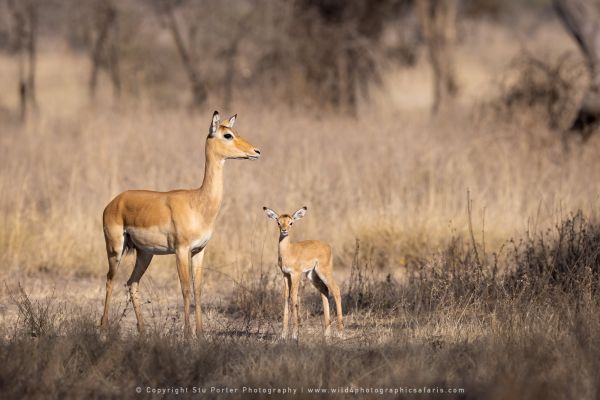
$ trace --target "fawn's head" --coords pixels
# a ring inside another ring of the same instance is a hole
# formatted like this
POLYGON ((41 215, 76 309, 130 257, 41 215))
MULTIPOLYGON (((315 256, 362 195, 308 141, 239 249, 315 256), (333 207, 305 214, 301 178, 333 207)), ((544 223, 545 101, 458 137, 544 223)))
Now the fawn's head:
POLYGON ((281 237, 285 237, 288 236, 291 225, 296 221, 304 217, 308 208, 305 206, 295 212, 291 215, 287 214, 278 215, 276 212, 269 208, 263 207, 264 212, 268 217, 277 221, 279 228, 281 237))
POLYGON ((212 121, 207 139, 207 152, 210 151, 222 159, 248 159, 255 160, 260 157, 260 150, 241 137, 233 127, 237 118, 237 114, 221 122, 218 110, 213 113, 212 121))

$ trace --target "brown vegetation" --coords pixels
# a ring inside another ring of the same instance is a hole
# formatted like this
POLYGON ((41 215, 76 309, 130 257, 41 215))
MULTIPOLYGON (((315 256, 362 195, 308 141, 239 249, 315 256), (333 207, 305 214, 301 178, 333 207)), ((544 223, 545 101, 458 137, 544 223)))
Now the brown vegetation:
MULTIPOLYGON (((591 398, 600 388, 598 283, 600 134, 586 139, 561 135, 575 117, 586 91, 585 58, 550 9, 513 2, 480 1, 459 9, 454 72, 460 85, 452 110, 431 120, 432 78, 426 46, 417 33, 412 1, 368 11, 360 1, 336 16, 314 1, 283 3, 262 0, 247 8, 246 3, 174 1, 171 11, 191 62, 206 89, 206 98, 191 110, 195 94, 167 19, 154 6, 130 0, 111 3, 118 8, 117 42, 103 44, 101 67, 114 49, 118 55, 120 97, 98 76, 95 97, 89 98, 90 70, 101 25, 54 24, 70 2, 44 2, 40 10, 35 86, 39 112, 24 122, 19 121, 18 60, 9 50, 0 55, 0 168, 0 358, 0 395, 4 398, 138 397, 134 387, 212 386, 375 387, 464 387, 462 398, 591 398), (207 335, 197 340, 183 340, 181 299, 173 257, 157 257, 140 283, 142 311, 149 326, 148 336, 139 339, 124 285, 134 260, 127 256, 116 278, 111 329, 104 338, 97 327, 102 308, 106 265, 101 210, 117 193, 127 189, 167 190, 200 186, 208 117, 226 102, 239 117, 237 124, 264 156, 251 168, 233 161, 226 166, 225 200, 206 254, 203 299, 207 335), (281 342, 282 280, 277 269, 276 231, 261 213, 265 203, 279 210, 307 205, 312 215, 296 227, 293 239, 319 238, 333 245, 334 269, 342 294, 346 339, 322 340, 321 300, 312 288, 301 288, 299 342, 281 342), (310 48, 328 36, 327 18, 341 19, 324 48, 310 48), (319 96, 332 79, 339 89, 337 100, 319 96), (503 16, 509 3, 521 12, 508 23, 503 16), (329 47, 337 55, 331 65, 321 58, 329 47), (348 71, 349 60, 364 55, 361 62, 348 71), (309 24, 293 29, 295 20, 309 24), (369 11, 378 16, 372 27, 369 11), (404 24, 390 17, 400 13, 404 24)), ((0 48, 8 50, 5 32, 0 25, 0 48)))
MULTIPOLYGON (((238 317, 228 311, 220 311, 230 322, 199 340, 183 340, 180 329, 171 329, 161 321, 161 313, 153 313, 154 330, 144 338, 119 331, 119 324, 103 338, 85 307, 57 302, 51 297, 35 303, 20 287, 8 290, 20 312, 15 326, 2 325, 0 355, 12 362, 1 364, 0 375, 4 393, 8 398, 25 397, 34 398, 133 397, 137 386, 141 387, 145 396, 147 388, 188 388, 190 398, 194 387, 206 387, 212 398, 222 397, 209 391, 211 387, 239 388, 232 398, 245 398, 243 387, 292 388, 318 398, 327 398, 332 394, 308 394, 314 389, 381 388, 402 389, 420 387, 464 389, 464 393, 452 395, 461 398, 588 398, 598 389, 598 342, 596 332, 600 328, 598 294, 598 245, 600 227, 574 214, 552 232, 509 247, 501 258, 518 262, 515 273, 499 277, 496 272, 499 255, 491 256, 480 264, 472 248, 457 241, 430 259, 422 260, 428 268, 420 270, 406 286, 389 279, 379 280, 357 254, 346 302, 349 322, 347 339, 324 343, 319 332, 302 336, 297 344, 276 341, 272 314, 258 316, 253 307, 238 317)), ((250 298, 261 299, 261 304, 279 309, 280 302, 251 290, 250 298)), ((309 314, 305 321, 317 326, 318 313, 309 314)), ((437 398, 437 393, 422 397, 437 398)), ((253 397, 268 398, 267 393, 253 397)))

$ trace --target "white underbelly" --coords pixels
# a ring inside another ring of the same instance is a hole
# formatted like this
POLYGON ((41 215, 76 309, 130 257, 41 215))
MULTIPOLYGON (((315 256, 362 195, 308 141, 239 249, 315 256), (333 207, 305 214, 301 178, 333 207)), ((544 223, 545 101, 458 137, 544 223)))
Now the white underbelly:
POLYGON ((285 265, 282 265, 281 268, 282 272, 289 274, 291 274, 292 270, 292 269, 285 265))
POLYGON ((193 241, 190 245, 190 248, 192 253, 196 253, 204 249, 210 239, 211 235, 210 234, 193 241))
MULTIPOLYGON (((125 231, 126 231, 134 245, 140 251, 157 255, 174 254, 175 252, 175 240, 172 239, 169 234, 157 227, 149 228, 126 227, 125 231)), ((189 244, 189 249, 192 253, 196 253, 202 250, 207 244, 211 236, 210 234, 206 234, 193 240, 189 244)))
POLYGON ((125 230, 136 248, 141 251, 157 255, 168 254, 173 254, 175 251, 173 244, 169 240, 168 235, 163 232, 160 228, 148 228, 126 227, 125 230))

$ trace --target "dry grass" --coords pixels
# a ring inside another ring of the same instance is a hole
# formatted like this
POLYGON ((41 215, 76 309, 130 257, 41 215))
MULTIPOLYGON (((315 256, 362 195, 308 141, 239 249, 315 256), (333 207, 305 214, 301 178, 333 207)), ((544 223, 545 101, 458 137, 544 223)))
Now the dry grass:
MULTIPOLYGON (((58 48, 45 49, 40 56, 40 116, 19 127, 11 117, 16 101, 9 90, 0 97, 3 131, 0 137, 0 279, 0 357, 11 361, 0 365, 0 391, 8 398, 134 397, 134 386, 241 386, 350 387, 463 386, 466 398, 591 398, 598 392, 600 314, 597 300, 599 187, 598 183, 600 134, 583 144, 571 143, 567 153, 558 135, 535 117, 512 120, 479 110, 477 105, 498 98, 490 81, 521 49, 506 42, 510 30, 495 27, 470 37, 460 50, 462 97, 455 113, 431 121, 428 112, 428 72, 421 61, 414 70, 386 69, 383 79, 385 90, 374 93, 370 104, 362 104, 357 119, 310 113, 239 96, 234 111, 239 114, 238 131, 265 154, 259 162, 227 162, 225 198, 217 229, 207 251, 204 299, 208 335, 197 341, 182 340, 180 297, 173 257, 156 257, 141 283, 145 312, 153 330, 144 340, 133 334, 134 319, 123 288, 116 289, 112 331, 103 339, 96 328, 102 302, 106 262, 100 217, 103 207, 116 194, 131 187, 161 190, 199 186, 202 175, 204 141, 211 109, 195 114, 142 99, 124 98, 116 105, 103 92, 92 106, 84 93, 87 66, 82 57, 58 48), (262 214, 263 204, 284 212, 307 204, 308 216, 294 227, 293 238, 318 238, 332 243, 347 316, 348 338, 327 343, 321 341, 319 300, 310 286, 304 288, 300 343, 277 342, 280 327, 279 278, 276 270, 277 232, 262 214), (467 191, 473 204, 469 220, 467 191), (588 219, 571 216, 578 209, 588 219)), ((560 54, 570 48, 551 25, 531 34, 531 40, 560 54)), ((11 88, 13 60, 1 56, 0 88, 11 88)), ((130 258, 116 277, 124 283, 131 269, 130 258)), ((220 104, 217 95, 208 103, 220 104)))
MULTIPOLYGON (((7 398, 134 397, 135 388, 187 388, 189 398, 194 387, 265 388, 293 388, 308 396, 312 389, 369 388, 398 390, 416 387, 465 389, 451 398, 590 398, 598 391, 600 343, 595 332, 600 328, 597 271, 586 272, 589 265, 598 267, 598 234, 600 226, 575 215, 547 234, 508 250, 506 259, 519 259, 517 272, 500 277, 495 274, 498 258, 478 259, 473 248, 455 241, 441 253, 423 262, 429 267, 416 274, 408 285, 377 277, 357 250, 352 276, 345 299, 347 336, 323 343, 315 314, 306 313, 298 342, 282 342, 277 339, 280 324, 269 315, 262 315, 253 308, 242 310, 209 309, 211 327, 207 335, 197 340, 183 340, 179 314, 166 310, 173 322, 166 323, 158 304, 149 315, 153 328, 144 339, 122 330, 121 317, 103 337, 86 307, 59 303, 52 297, 36 303, 19 287, 11 290, 12 301, 20 309, 16 325, 1 325, 0 355, 11 362, 0 365, 0 381, 7 398), (576 259, 564 268, 567 257, 576 259), (590 279, 579 279, 583 272, 590 279)), ((261 297, 263 310, 280 305, 261 291, 250 290, 248 298, 261 297)), ((405 393, 390 393, 384 397, 411 397, 405 393)), ((231 398, 245 398, 249 395, 239 392, 231 398)), ((309 396, 329 399, 331 393, 309 396)), ((423 398, 439 398, 434 392, 423 398)), ((335 395, 347 399, 356 395, 335 395)), ((267 393, 253 397, 268 398, 267 393)), ((223 397, 214 393, 208 397, 223 397)))

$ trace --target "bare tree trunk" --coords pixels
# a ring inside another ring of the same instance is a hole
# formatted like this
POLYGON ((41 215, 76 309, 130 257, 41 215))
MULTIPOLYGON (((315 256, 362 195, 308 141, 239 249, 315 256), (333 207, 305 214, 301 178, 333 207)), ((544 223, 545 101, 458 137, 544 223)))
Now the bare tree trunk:
POLYGON ((18 83, 19 105, 19 117, 21 122, 25 122, 27 118, 27 108, 28 101, 27 88, 27 84, 25 78, 25 61, 24 54, 20 50, 18 57, 18 83))
POLYGON ((166 17, 167 24, 175 42, 179 54, 190 83, 192 94, 192 103, 194 107, 199 107, 203 105, 207 99, 207 91, 204 83, 194 65, 189 51, 186 47, 176 18, 171 4, 166 4, 162 9, 166 17))
POLYGON ((235 38, 229 48, 226 52, 226 67, 224 83, 224 108, 230 111, 233 98, 233 83, 235 76, 235 61, 237 56, 238 50, 238 46, 240 38, 235 38))
POLYGON ((13 21, 14 49, 17 54, 18 62, 18 79, 19 111, 21 121, 25 123, 30 108, 33 112, 37 111, 37 104, 35 87, 36 79, 36 66, 37 22, 37 4, 33 1, 19 2, 12 0, 8 0, 7 5, 13 21))
POLYGON ((113 87, 113 92, 117 98, 120 94, 121 85, 118 64, 118 48, 115 42, 117 38, 110 39, 111 30, 116 32, 118 11, 112 2, 103 0, 101 3, 97 4, 97 9, 94 11, 96 19, 95 26, 97 33, 91 52, 91 58, 92 64, 88 86, 91 98, 95 97, 98 79, 99 74, 102 68, 106 68, 109 73, 113 87))
POLYGON ((594 129, 600 124, 600 12, 592 0, 554 0, 554 5, 558 15, 568 32, 575 38, 587 61, 590 72, 590 82, 572 126, 570 130, 578 132, 586 139, 592 134, 594 129))
POLYGON ((109 62, 109 68, 112 85, 113 89, 113 93, 115 97, 120 97, 121 91, 121 79, 118 44, 112 43, 110 47, 109 62))
POLYGON ((36 6, 31 1, 27 5, 27 13, 29 29, 28 30, 27 50, 28 56, 28 61, 27 92, 30 103, 34 111, 37 111, 36 84, 37 35, 37 11, 36 6))
POLYGON ((357 69, 355 60, 359 56, 354 48, 348 48, 345 53, 346 59, 346 90, 347 106, 347 110, 349 114, 355 116, 357 112, 357 80, 358 78, 357 73, 357 69))
POLYGON ((456 32, 457 4, 456 0, 417 0, 416 6, 422 33, 427 45, 434 81, 434 98, 432 108, 434 114, 448 107, 453 101, 458 89, 455 76, 454 65, 454 48, 456 32))
POLYGON ((24 44, 26 32, 25 31, 25 22, 23 14, 14 8, 13 11, 13 18, 15 22, 15 48, 17 52, 18 62, 18 83, 19 105, 19 113, 21 122, 25 122, 27 118, 27 107, 28 101, 26 75, 26 58, 24 52, 24 44))

